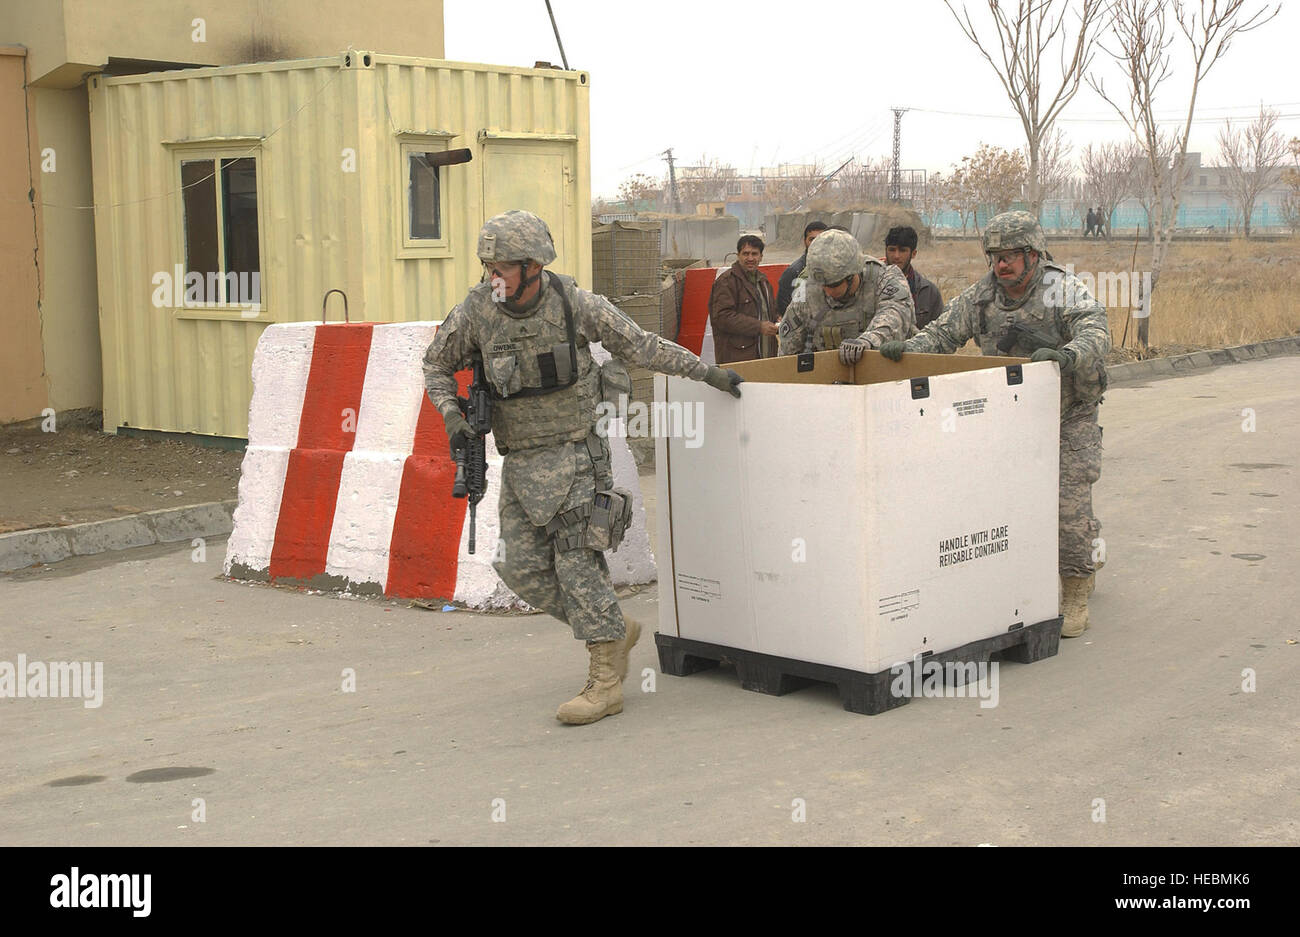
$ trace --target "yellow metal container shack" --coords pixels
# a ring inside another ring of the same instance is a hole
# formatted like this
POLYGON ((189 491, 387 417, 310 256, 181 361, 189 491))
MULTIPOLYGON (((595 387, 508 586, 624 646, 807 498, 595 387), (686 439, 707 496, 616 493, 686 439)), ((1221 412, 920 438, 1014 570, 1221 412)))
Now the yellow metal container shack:
MULTIPOLYGON (((338 56, 114 77, 94 76, 88 81, 95 199, 95 233, 103 358, 105 431, 123 427, 246 438, 252 353, 267 323, 319 320, 326 290, 344 290, 352 321, 440 320, 481 275, 474 248, 482 220, 508 208, 527 208, 549 221, 559 256, 553 268, 591 286, 588 76, 586 72, 498 67, 348 50, 338 56), (447 163, 447 152, 468 148, 470 161, 447 163)), ((342 319, 342 304, 331 296, 330 320, 342 319)))

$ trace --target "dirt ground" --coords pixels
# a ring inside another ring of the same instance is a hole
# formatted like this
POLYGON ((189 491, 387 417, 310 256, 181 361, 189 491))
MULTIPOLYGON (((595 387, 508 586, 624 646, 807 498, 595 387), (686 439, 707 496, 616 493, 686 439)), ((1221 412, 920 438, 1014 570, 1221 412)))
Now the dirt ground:
POLYGON ((82 412, 64 417, 53 432, 43 432, 38 422, 0 427, 0 533, 31 528, 62 526, 153 510, 235 498, 242 453, 171 441, 159 441, 101 433, 98 415, 82 412))

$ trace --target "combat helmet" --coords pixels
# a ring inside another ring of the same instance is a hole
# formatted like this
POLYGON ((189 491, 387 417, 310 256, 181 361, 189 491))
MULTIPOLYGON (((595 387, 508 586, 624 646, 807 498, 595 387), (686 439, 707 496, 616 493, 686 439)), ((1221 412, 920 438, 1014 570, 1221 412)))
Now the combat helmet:
POLYGON ((1046 253, 1046 239, 1039 221, 1029 212, 1018 210, 1000 213, 989 221, 984 231, 982 241, 984 253, 1020 248, 1033 250, 1040 254, 1046 253))
POLYGON ((821 233, 808 248, 805 268, 810 279, 819 284, 836 283, 856 274, 860 274, 863 269, 863 255, 857 239, 849 232, 833 229, 821 233))
POLYGON ((546 223, 535 214, 522 210, 511 210, 488 219, 478 234, 477 255, 484 263, 505 262, 522 263, 533 261, 545 266, 557 259, 553 239, 546 223))

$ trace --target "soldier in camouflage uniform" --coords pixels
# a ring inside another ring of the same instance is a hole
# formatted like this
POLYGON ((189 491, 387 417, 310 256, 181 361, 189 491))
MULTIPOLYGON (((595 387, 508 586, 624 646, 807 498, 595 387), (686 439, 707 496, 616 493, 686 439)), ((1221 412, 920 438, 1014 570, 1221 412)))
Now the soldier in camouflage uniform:
POLYGON ((778 354, 783 356, 838 348, 841 362, 855 364, 867 348, 878 349, 885 341, 909 338, 916 333, 914 305, 907 282, 900 270, 864 255, 855 237, 848 232, 831 229, 818 236, 808 248, 806 268, 809 282, 801 298, 791 302, 780 325, 778 354))
POLYGON ((626 370, 616 363, 595 365, 588 344, 598 340, 615 358, 661 372, 704 381, 739 398, 741 378, 733 371, 706 365, 684 348, 644 331, 605 298, 578 288, 572 279, 542 270, 557 257, 549 229, 539 217, 525 211, 510 211, 489 219, 480 232, 477 249, 486 276, 447 317, 425 353, 423 365, 428 396, 441 414, 454 451, 472 432, 456 402, 456 374, 481 356, 493 399, 492 430, 498 450, 504 455, 499 500, 499 517, 503 551, 493 563, 504 583, 527 602, 569 625, 577 639, 586 641, 590 657, 589 680, 577 697, 560 707, 556 717, 569 724, 586 724, 623 710, 622 679, 627 673, 628 653, 640 634, 639 624, 622 616, 602 551, 587 545, 622 537, 617 522, 597 531, 593 505, 597 493, 626 496, 622 521, 630 520, 630 494, 614 488, 609 440, 595 432, 601 395, 631 390, 626 370))
POLYGON ((1092 511, 1091 485, 1099 478, 1102 447, 1097 409, 1107 385, 1104 359, 1111 346, 1106 310, 1081 281, 1051 260, 1039 222, 1028 212, 1011 211, 992 218, 984 231, 983 246, 991 271, 948 303, 942 315, 909 341, 885 344, 880 353, 896 361, 905 351, 950 354, 974 337, 984 354, 1029 357, 1034 361, 1055 360, 1061 370, 1059 557, 1065 637, 1079 637, 1089 625, 1087 603, 1096 571, 1092 556, 1101 525, 1092 511))

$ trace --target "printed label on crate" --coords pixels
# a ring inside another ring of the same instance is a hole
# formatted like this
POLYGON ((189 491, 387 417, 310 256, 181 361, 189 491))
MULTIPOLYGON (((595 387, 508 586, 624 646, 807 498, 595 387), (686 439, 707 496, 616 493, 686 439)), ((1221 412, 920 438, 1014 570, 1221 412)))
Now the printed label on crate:
POLYGON ((980 397, 968 400, 954 401, 951 406, 957 416, 966 416, 980 414, 984 413, 988 397, 980 397))
POLYGON ((1008 525, 1004 524, 941 540, 938 544, 938 568, 945 568, 1006 552, 1009 548, 1008 525))
POLYGON ((919 588, 892 595, 878 598, 878 617, 888 616, 890 623, 908 618, 910 610, 919 608, 919 588))
POLYGON ((692 601, 702 602, 708 604, 721 599, 721 588, 718 580, 678 573, 676 578, 679 592, 692 601))

